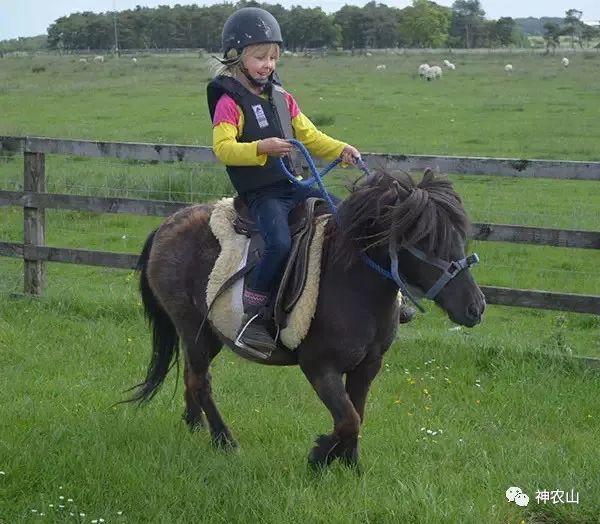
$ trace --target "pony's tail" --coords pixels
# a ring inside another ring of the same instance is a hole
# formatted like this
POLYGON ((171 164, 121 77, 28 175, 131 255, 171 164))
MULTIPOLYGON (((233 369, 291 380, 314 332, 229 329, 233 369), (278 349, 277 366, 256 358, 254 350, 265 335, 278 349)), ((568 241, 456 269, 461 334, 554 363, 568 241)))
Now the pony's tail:
POLYGON ((174 325, 150 288, 147 272, 147 266, 154 238, 157 230, 154 230, 147 239, 137 262, 136 270, 140 272, 140 291, 145 315, 152 330, 152 353, 144 381, 132 387, 129 391, 136 390, 133 396, 126 401, 143 403, 150 400, 155 396, 172 366, 178 364, 179 348, 179 337, 174 325))

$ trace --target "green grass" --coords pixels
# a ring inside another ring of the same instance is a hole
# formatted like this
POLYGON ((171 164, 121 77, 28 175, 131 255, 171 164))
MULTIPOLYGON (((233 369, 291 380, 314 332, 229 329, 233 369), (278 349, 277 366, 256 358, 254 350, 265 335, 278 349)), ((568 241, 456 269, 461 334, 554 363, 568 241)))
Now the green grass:
MULTIPOLYGON (((330 417, 298 369, 263 368, 239 360, 226 349, 212 369, 216 401, 242 447, 231 456, 212 449, 206 433, 189 434, 180 419, 183 404, 173 371, 159 396, 144 409, 112 405, 145 374, 150 342, 136 289, 137 277, 128 271, 48 263, 48 291, 39 299, 22 297, 22 264, 16 259, 0 258, 0 473, 0 523, 44 521, 51 522, 157 522, 521 523, 596 523, 600 515, 598 373, 582 367, 570 355, 600 355, 599 316, 489 306, 483 324, 472 330, 457 329, 434 307, 401 330, 372 389, 361 439, 361 477, 337 465, 318 477, 306 470, 305 458, 315 435, 330 430, 330 417), (579 505, 539 505, 532 498, 541 489, 578 490, 579 505), (503 493, 516 484, 532 497, 528 509, 508 503, 503 493)), ((280 72, 306 113, 320 122, 324 131, 353 143, 363 151, 589 160, 597 160, 600 58, 576 54, 567 70, 550 57, 506 56, 451 57, 458 70, 446 72, 441 82, 425 83, 415 77, 418 64, 433 59, 427 55, 325 59, 285 59, 280 72), (507 77, 502 66, 510 61, 515 73, 507 77), (386 72, 375 73, 375 63, 387 63, 386 72)), ((141 58, 135 68, 128 60, 83 65, 68 57, 0 59, 0 134, 209 145, 210 130, 203 92, 208 74, 201 60, 185 57, 141 58)), ((452 176, 474 221, 598 230, 600 197, 596 181, 526 180, 504 177, 452 176)), ((143 163, 47 156, 48 191, 205 202, 232 192, 222 169, 215 166, 143 163)), ((483 261, 474 271, 481 284, 600 294, 597 251, 473 241, 483 261)), ((160 218, 47 210, 47 244, 135 253, 160 218)), ((0 241, 22 240, 22 210, 0 207, 0 241)), ((22 159, 0 153, 0 189, 20 189, 22 159)), ((340 196, 353 172, 338 172, 327 182, 340 196)))

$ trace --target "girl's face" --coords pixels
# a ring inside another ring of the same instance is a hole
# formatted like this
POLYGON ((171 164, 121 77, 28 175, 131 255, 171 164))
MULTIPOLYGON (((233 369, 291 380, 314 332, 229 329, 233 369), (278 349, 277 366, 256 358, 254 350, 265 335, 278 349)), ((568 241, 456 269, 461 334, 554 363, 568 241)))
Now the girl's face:
POLYGON ((277 60, 279 59, 279 48, 276 44, 258 45, 246 47, 243 57, 243 64, 252 78, 261 81, 266 81, 275 69, 277 60))

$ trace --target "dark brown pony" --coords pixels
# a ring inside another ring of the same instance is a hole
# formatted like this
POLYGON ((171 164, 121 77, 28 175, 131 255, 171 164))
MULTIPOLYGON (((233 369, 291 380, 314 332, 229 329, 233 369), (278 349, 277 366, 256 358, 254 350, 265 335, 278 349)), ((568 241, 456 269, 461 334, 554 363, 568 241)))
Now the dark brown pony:
MULTIPOLYGON (((310 465, 325 465, 337 458, 349 464, 356 464, 358 456, 358 435, 364 415, 367 393, 382 364, 382 357, 393 341, 398 325, 397 285, 368 266, 362 252, 385 268, 390 268, 390 253, 396 252, 402 274, 410 286, 425 293, 432 288, 444 272, 435 262, 465 260, 465 241, 469 223, 461 200, 448 179, 427 171, 418 185, 409 175, 376 174, 362 179, 354 185, 349 196, 339 206, 338 220, 329 219, 323 252, 319 293, 315 315, 306 337, 294 352, 279 348, 265 364, 299 366, 333 417, 333 432, 318 437, 309 455, 310 465)), ((234 449, 237 444, 220 414, 212 397, 209 365, 227 341, 209 322, 201 323, 207 311, 205 291, 210 272, 221 249, 209 226, 211 205, 193 205, 172 215, 148 238, 139 259, 138 268, 141 272, 141 290, 145 311, 153 330, 153 351, 146 377, 131 400, 141 402, 152 399, 177 358, 181 339, 185 357, 185 420, 191 429, 204 425, 205 415, 215 445, 234 449)), ((470 327, 480 322, 485 306, 484 297, 467 267, 463 267, 433 298, 455 323, 470 327)))

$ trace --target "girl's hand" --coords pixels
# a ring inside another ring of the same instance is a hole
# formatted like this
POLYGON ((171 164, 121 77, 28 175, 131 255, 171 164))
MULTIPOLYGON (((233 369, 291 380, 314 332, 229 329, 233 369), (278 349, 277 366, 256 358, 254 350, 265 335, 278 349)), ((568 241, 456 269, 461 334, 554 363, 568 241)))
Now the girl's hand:
POLYGON ((292 149, 292 144, 285 140, 277 137, 273 137, 264 139, 258 141, 257 146, 257 154, 266 154, 270 156, 282 157, 289 153, 292 149))
POLYGON ((350 145, 346 145, 342 151, 340 156, 343 163, 352 165, 357 166, 357 160, 361 158, 360 152, 354 147, 350 145))

